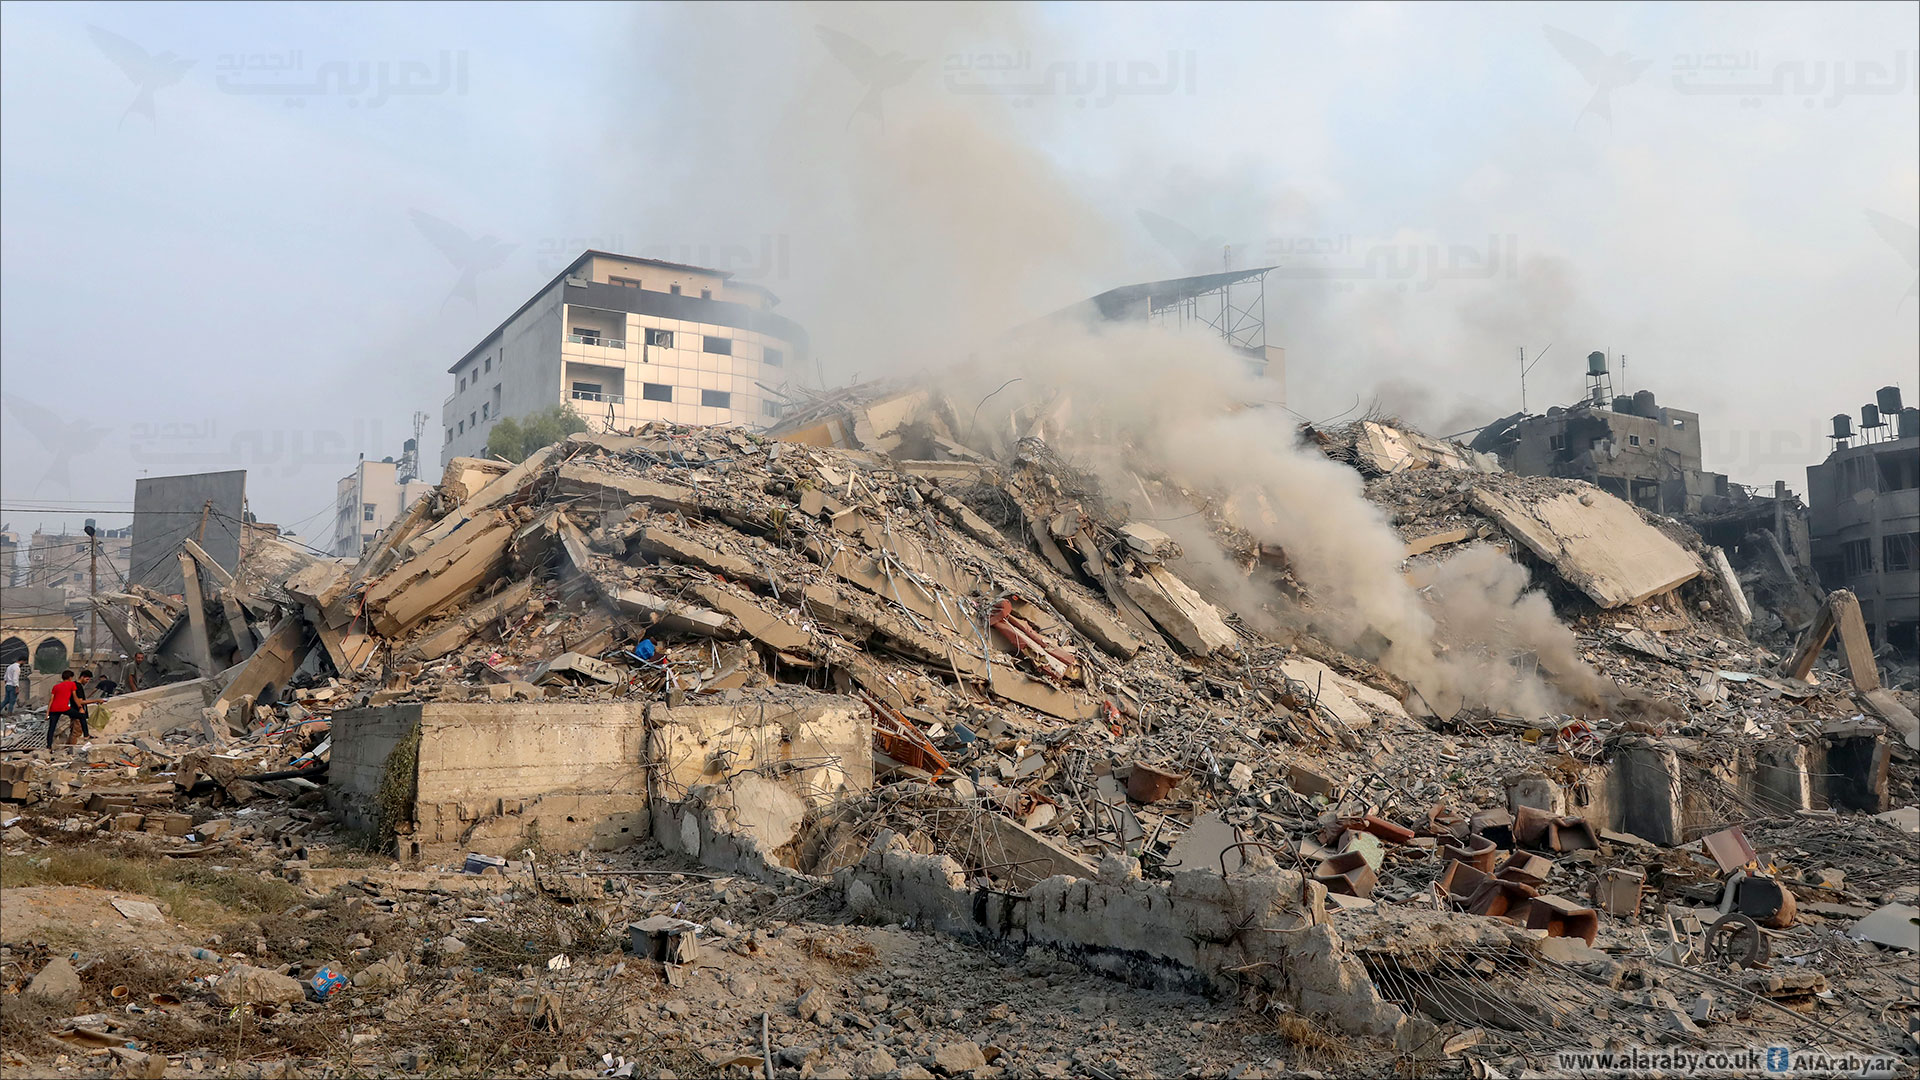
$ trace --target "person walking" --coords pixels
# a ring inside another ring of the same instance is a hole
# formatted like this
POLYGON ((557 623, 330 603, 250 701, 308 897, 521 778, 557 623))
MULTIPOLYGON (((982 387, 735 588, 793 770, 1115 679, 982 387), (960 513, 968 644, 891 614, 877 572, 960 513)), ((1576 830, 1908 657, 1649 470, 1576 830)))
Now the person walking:
POLYGON ((0 704, 0 711, 10 714, 14 712, 19 702, 21 669, 21 662, 16 659, 6 666, 4 676, 4 704, 0 704))

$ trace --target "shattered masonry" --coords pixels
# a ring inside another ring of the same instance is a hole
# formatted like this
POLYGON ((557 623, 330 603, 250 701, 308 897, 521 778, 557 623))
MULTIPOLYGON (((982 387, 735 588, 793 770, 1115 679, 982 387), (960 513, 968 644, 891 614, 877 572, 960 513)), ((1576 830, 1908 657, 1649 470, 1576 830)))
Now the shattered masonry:
MULTIPOLYGON (((936 930, 1002 951, 1043 954, 1133 985, 1242 997, 1405 1057, 1497 1059, 1632 1030, 1693 1046, 1746 1045, 1770 1036, 1913 1056, 1914 1038, 1869 1003, 1913 996, 1872 965, 1873 950, 1911 948, 1913 885, 1914 667, 1871 650, 1852 594, 1758 580, 1683 523, 1638 510, 1585 482, 1509 475, 1484 454, 1377 419, 1298 435, 1304 451, 1351 465, 1405 553, 1397 572, 1438 613, 1432 657, 1379 633, 1344 635, 1289 552, 1251 537, 1226 503, 1166 475, 1135 475, 1143 500, 1195 502, 1217 565, 1063 462, 1035 413, 1024 438, 971 432, 938 392, 860 388, 793 410, 774 437, 654 424, 625 435, 577 435, 515 464, 455 458, 437 489, 348 564, 268 542, 232 575, 188 542, 178 553, 183 599, 131 589, 115 630, 151 656, 150 688, 109 700, 86 750, 24 753, 42 734, 23 725, 0 783, 36 831, 151 833, 187 853, 218 848, 234 807, 257 807, 250 834, 288 845, 331 828, 366 835, 408 865, 520 868, 526 852, 614 854, 644 842, 711 869, 834 899, 848 918, 936 930), (1829 971, 1816 991, 1763 959, 1818 948, 1829 971), (1551 632, 1520 638, 1508 622, 1534 616, 1551 632)), ((656 911, 632 939, 670 969, 689 960, 701 936, 656 911)), ((320 889, 332 873, 296 860, 286 872, 320 889)))

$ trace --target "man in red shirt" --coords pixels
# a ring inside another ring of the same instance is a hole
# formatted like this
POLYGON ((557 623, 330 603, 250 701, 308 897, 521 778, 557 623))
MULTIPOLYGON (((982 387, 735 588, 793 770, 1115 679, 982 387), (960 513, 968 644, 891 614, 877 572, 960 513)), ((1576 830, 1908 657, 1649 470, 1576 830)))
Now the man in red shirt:
POLYGON ((74 679, 74 672, 69 669, 61 672, 60 680, 52 688, 49 699, 46 737, 49 750, 53 747, 57 727, 70 711, 80 691, 80 686, 74 679))
POLYGON ((91 677, 91 671, 82 672, 77 682, 71 669, 62 672, 61 681, 55 685, 50 693, 47 734, 47 745, 50 750, 53 746, 56 727, 63 718, 69 722, 69 743, 77 743, 82 735, 91 736, 87 724, 87 708, 101 699, 84 698, 85 684, 91 677))

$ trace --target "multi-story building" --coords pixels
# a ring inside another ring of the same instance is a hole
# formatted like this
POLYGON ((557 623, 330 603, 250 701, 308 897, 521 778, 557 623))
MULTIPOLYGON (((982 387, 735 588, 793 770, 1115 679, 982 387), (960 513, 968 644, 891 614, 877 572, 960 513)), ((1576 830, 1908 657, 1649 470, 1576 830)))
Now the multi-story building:
POLYGON ((1863 406, 1859 433, 1853 432, 1849 414, 1833 417, 1834 448, 1824 462, 1807 468, 1814 567, 1823 587, 1846 587, 1857 595, 1875 643, 1891 643, 1910 655, 1920 649, 1920 409, 1901 407, 1898 387, 1884 387, 1878 392, 1877 403, 1863 406))
POLYGON ((1658 405, 1654 392, 1642 389, 1630 395, 1612 396, 1607 355, 1597 351, 1588 356, 1588 390, 1583 400, 1573 406, 1551 406, 1544 415, 1516 414, 1487 425, 1470 445, 1475 451, 1497 453, 1504 467, 1520 475, 1544 475, 1584 480, 1638 506, 1671 516, 1723 509, 1730 497, 1727 475, 1704 471, 1699 413, 1658 405))
POLYGON ((10 587, 19 584, 24 584, 23 580, 16 580, 23 572, 18 565, 22 547, 18 533, 0 526, 0 586, 10 587))
POLYGON ((357 557, 378 533, 406 512, 413 503, 433 490, 433 484, 414 477, 402 477, 399 464, 389 458, 376 462, 361 460, 354 471, 337 482, 336 516, 330 550, 337 557, 357 557))
MULTIPOLYGON (((85 599, 89 594, 89 576, 93 571, 89 549, 90 539, 84 532, 51 534, 36 530, 32 535, 28 556, 28 566, 23 586, 61 588, 71 599, 85 599)), ((97 529, 99 545, 97 571, 101 591, 124 589, 131 560, 131 528, 97 529)))
POLYGON ((759 428, 779 416, 779 398, 764 389, 779 386, 806 357, 808 336, 799 325, 772 311, 778 299, 764 287, 733 280, 728 272, 590 250, 583 253, 449 368, 456 386, 443 405, 443 464, 457 456, 483 456, 490 431, 501 418, 524 416, 557 405, 570 406, 596 431, 622 430, 656 418, 692 424, 734 424, 759 428))
POLYGON ((113 648, 114 642, 105 629, 85 616, 96 573, 100 592, 124 590, 131 561, 131 527, 118 529, 97 529, 98 548, 97 561, 90 551, 90 539, 84 532, 52 534, 37 530, 32 535, 22 587, 40 590, 57 590, 65 597, 67 610, 81 615, 65 625, 79 625, 83 637, 78 646, 89 651, 113 648))

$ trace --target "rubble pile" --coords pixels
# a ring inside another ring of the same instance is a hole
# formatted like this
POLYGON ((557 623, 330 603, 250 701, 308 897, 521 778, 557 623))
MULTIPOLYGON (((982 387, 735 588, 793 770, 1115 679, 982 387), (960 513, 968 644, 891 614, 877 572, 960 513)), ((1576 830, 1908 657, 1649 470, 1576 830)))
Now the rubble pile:
MULTIPOLYGON (((1202 554, 1069 463, 1045 438, 1063 412, 1043 407, 1011 434, 978 430, 934 392, 833 395, 792 416, 772 436, 656 424, 625 434, 577 434, 516 464, 455 458, 439 486, 349 565, 277 545, 182 603, 140 596, 149 680, 185 677, 105 703, 92 744, 44 750, 43 732, 23 724, 0 782, 19 806, 9 858, 131 831, 163 858, 264 859, 293 884, 411 936, 410 954, 374 932, 342 956, 276 944, 277 976, 384 994, 385 1017, 492 1009, 553 1035, 629 970, 660 974, 617 1026, 638 1032, 673 1000, 713 947, 762 960, 828 931, 735 923, 801 915, 932 930, 1164 992, 1236 997, 1272 1014, 1308 1019, 1373 1054, 1506 1070, 1568 1045, 1746 1045, 1768 1040, 1914 1058, 1920 1004, 1897 972, 1914 903, 1912 677, 1860 650, 1850 595, 1828 595, 1770 649, 1754 640, 1746 578, 1696 532, 1577 481, 1510 476, 1485 455, 1375 419, 1300 438, 1366 476, 1365 494, 1406 548, 1400 572, 1427 597, 1453 558, 1513 559, 1551 601, 1573 644, 1566 655, 1451 641, 1492 669, 1591 682, 1526 712, 1392 672, 1393 642, 1338 648, 1321 628, 1330 613, 1286 554, 1235 527, 1228 493, 1195 492, 1142 465, 1134 477, 1143 505, 1190 504, 1217 551, 1202 554), (462 867, 489 885, 395 890, 308 856, 347 837, 385 857, 462 867), (717 915, 695 865, 724 873, 737 895, 717 915), (484 938, 507 952, 468 976, 451 973, 484 938), (666 889, 632 853, 665 850, 678 876, 666 889), (586 972, 576 957, 624 948, 634 955, 586 972), (535 928, 512 920, 557 905, 567 918, 535 928)), ((1079 1059, 937 1036, 981 1019, 888 1008, 898 983, 875 983, 856 1019, 802 993, 791 1019, 839 1034, 834 1044, 731 1062, 777 1075, 1071 1070, 1146 1075, 1166 1061, 1079 1059)), ((292 1014, 334 1007, 331 989, 286 999, 292 1014)))

